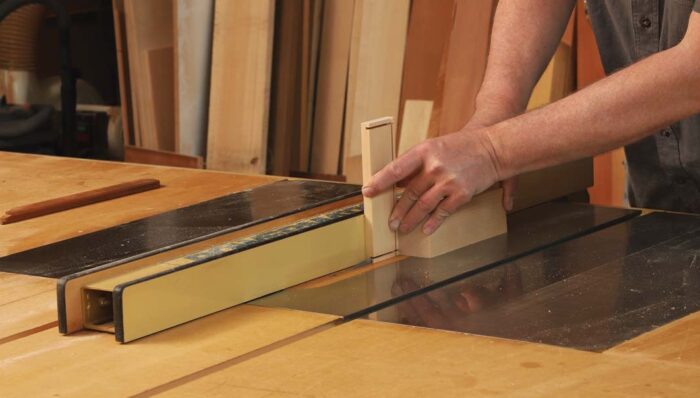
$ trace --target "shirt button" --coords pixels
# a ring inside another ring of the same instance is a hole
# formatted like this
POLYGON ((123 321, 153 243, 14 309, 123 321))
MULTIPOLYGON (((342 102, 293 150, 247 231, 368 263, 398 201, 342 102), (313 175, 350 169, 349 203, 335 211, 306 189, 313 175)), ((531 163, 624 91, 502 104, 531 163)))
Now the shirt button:
POLYGON ((646 16, 645 16, 641 18, 639 22, 642 27, 646 29, 648 29, 651 27, 652 23, 650 19, 646 16))
POLYGON ((672 133, 672 130, 669 128, 665 128, 667 129, 662 130, 661 134, 665 137, 670 137, 672 133))

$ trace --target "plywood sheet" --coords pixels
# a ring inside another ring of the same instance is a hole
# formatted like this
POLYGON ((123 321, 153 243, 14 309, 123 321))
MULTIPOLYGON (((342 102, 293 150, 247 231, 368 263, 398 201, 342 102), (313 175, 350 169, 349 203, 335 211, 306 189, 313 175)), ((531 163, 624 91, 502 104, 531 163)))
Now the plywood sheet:
POLYGON ((217 1, 215 7, 209 119, 207 150, 207 165, 208 169, 225 170, 252 173, 264 173, 266 168, 267 150, 267 136, 274 13, 274 2, 270 0, 242 0, 238 1, 217 1))

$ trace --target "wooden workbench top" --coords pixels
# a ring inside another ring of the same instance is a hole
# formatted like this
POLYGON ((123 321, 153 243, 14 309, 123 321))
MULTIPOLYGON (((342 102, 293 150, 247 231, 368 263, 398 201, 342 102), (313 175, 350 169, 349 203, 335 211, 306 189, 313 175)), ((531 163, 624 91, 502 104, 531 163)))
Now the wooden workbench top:
MULTIPOLYGON (((335 326, 333 316, 282 309, 242 305, 126 345, 117 345, 112 335, 88 332, 62 337, 55 328, 55 280, 0 273, 0 397, 53 396, 149 396, 157 394, 180 396, 540 396, 696 396, 700 386, 700 316, 693 314, 599 354, 537 344, 361 320, 335 326)), ((133 179, 150 177, 161 179, 166 188, 15 224, 0 226, 0 256, 173 209, 272 181, 271 177, 239 176, 225 173, 0 153, 0 209, 133 179)), ((178 253, 162 253, 163 259, 178 253)))

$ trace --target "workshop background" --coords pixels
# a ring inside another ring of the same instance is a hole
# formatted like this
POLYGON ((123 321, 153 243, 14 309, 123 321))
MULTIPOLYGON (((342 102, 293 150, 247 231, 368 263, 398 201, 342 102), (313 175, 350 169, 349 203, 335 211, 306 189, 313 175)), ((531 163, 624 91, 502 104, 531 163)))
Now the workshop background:
MULTIPOLYGON (((400 153, 426 138, 455 132, 470 118, 486 64, 490 31, 497 0, 406 0, 384 1, 354 0, 60 0, 70 17, 69 40, 63 40, 59 15, 41 5, 27 5, 0 22, 0 94, 7 104, 50 105, 52 115, 35 110, 43 119, 21 131, 0 128, 0 150, 62 155, 260 174, 286 175, 361 183, 359 123, 388 114, 397 121, 397 149, 400 153), (61 114, 61 87, 76 85, 77 108, 61 114), (60 130, 74 119, 75 134, 63 134, 60 130), (63 64, 68 52, 70 65, 63 64)), ((530 99, 529 110, 552 102, 604 76, 583 0, 579 1, 559 47, 530 99)), ((588 190, 592 204, 625 206, 625 154, 619 149, 594 158, 594 185, 588 190)))

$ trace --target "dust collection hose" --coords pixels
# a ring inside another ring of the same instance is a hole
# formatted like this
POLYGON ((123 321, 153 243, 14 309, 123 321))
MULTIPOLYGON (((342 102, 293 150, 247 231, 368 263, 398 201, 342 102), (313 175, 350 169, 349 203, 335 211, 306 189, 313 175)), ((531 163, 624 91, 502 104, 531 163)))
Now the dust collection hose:
POLYGON ((61 95, 62 127, 59 154, 66 156, 70 156, 75 154, 76 141, 75 142, 76 110, 76 90, 74 74, 71 63, 70 48, 70 33, 69 29, 70 25, 69 15, 63 5, 57 0, 0 0, 0 22, 11 13, 17 9, 26 5, 33 4, 41 4, 49 8, 57 15, 59 35, 59 39, 61 78, 61 95))

